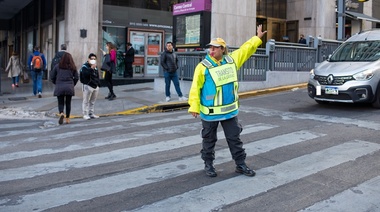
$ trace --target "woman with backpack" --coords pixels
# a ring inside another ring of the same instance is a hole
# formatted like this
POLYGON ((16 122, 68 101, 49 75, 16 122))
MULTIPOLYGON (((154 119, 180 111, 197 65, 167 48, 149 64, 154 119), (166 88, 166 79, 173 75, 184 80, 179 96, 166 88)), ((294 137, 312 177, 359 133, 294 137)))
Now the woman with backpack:
POLYGON ((77 83, 79 78, 76 66, 70 53, 65 53, 60 61, 58 65, 56 65, 52 71, 51 76, 51 80, 55 86, 54 92, 54 96, 57 96, 59 113, 60 115, 58 123, 61 125, 63 122, 64 118, 66 118, 66 124, 70 124, 71 101, 73 96, 75 95, 75 90, 74 88, 77 83), (66 105, 66 116, 63 112, 66 105))
POLYGON ((22 67, 19 56, 18 56, 17 52, 13 51, 12 55, 5 70, 5 72, 8 72, 8 77, 11 78, 12 78, 12 88, 17 87, 19 87, 18 82, 19 84, 19 75, 20 75, 22 71, 22 67))

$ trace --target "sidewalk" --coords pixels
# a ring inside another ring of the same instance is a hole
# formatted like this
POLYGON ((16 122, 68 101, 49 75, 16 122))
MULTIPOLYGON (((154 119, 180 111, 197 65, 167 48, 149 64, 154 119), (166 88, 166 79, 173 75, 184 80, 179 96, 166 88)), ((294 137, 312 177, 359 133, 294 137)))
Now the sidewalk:
MULTIPOLYGON (((114 91, 117 98, 111 101, 104 98, 108 95, 108 87, 101 87, 99 95, 95 104, 95 115, 104 116, 135 114, 157 112, 183 109, 189 107, 186 101, 179 102, 176 94, 174 93, 170 102, 165 102, 165 93, 154 90, 154 82, 133 84, 114 86, 114 91)), ((16 108, 21 111, 43 112, 46 116, 55 117, 58 112, 57 102, 57 98, 53 96, 54 84, 46 80, 43 80, 43 87, 42 98, 33 95, 32 90, 32 82, 24 84, 20 83, 18 88, 12 88, 11 83, 11 79, 6 77, 5 73, 1 73, 1 82, 0 105, 1 110, 16 108)), ((275 92, 301 88, 307 87, 305 82, 301 84, 291 85, 239 93, 240 98, 246 98, 258 95, 275 92)), ((75 88, 75 95, 72 100, 71 118, 82 118, 82 85, 79 81, 75 88)), ((186 94, 188 91, 182 92, 186 94)))
MULTIPOLYGON (((111 101, 104 98, 108 95, 108 87, 101 87, 95 106, 95 114, 101 116, 105 116, 127 114, 148 113, 163 109, 183 107, 187 107, 188 105, 186 101, 179 102, 176 94, 173 94, 171 102, 165 102, 165 94, 154 90, 154 82, 149 82, 147 83, 143 83, 133 84, 114 86, 114 91, 117 97, 117 98, 111 101)), ((47 116, 51 116, 53 117, 58 113, 57 98, 53 96, 54 84, 46 80, 43 80, 43 87, 42 98, 33 95, 32 90, 33 83, 31 82, 24 84, 20 82, 19 87, 12 88, 11 83, 12 85, 11 79, 6 77, 2 72, 1 79, 0 108, 3 110, 7 108, 17 108, 18 110, 42 112, 45 112, 47 116)), ((72 100, 71 118, 82 117, 82 85, 79 81, 75 88, 75 95, 72 100)))

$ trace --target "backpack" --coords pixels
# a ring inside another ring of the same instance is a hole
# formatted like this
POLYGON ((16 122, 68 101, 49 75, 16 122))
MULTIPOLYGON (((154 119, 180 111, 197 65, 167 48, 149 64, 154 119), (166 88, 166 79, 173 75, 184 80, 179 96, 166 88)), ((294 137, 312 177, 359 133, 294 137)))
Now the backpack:
POLYGON ((35 71, 37 69, 41 70, 43 66, 43 62, 41 56, 42 55, 34 55, 32 59, 32 67, 35 71))
POLYGON ((83 67, 84 68, 88 68, 84 65, 83 65, 80 70, 79 73, 79 78, 81 83, 84 84, 85 84, 85 82, 82 72, 83 67))
POLYGON ((54 67, 58 64, 59 64, 60 61, 64 53, 62 54, 59 53, 61 52, 58 52, 53 59, 51 63, 51 69, 52 71, 54 67))

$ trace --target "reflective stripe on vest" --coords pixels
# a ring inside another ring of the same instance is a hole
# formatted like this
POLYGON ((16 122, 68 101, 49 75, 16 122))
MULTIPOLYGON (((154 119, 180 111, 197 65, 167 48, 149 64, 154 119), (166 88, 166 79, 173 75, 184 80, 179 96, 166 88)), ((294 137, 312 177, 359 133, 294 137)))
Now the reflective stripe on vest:
POLYGON ((222 106, 208 107, 201 105, 200 109, 203 114, 208 115, 220 115, 229 113, 234 111, 238 109, 238 101, 236 101, 232 103, 231 104, 222 106))
POLYGON ((216 92, 213 98, 213 107, 208 107, 201 104, 200 109, 204 114, 209 115, 213 115, 226 114, 234 111, 238 109, 238 90, 237 73, 236 66, 234 63, 232 58, 228 55, 224 57, 227 63, 221 66, 214 67, 212 63, 205 59, 202 62, 203 65, 207 67, 212 78, 216 86, 216 92), (234 102, 228 105, 223 105, 223 97, 222 86, 230 83, 234 83, 234 95, 235 97, 234 102))

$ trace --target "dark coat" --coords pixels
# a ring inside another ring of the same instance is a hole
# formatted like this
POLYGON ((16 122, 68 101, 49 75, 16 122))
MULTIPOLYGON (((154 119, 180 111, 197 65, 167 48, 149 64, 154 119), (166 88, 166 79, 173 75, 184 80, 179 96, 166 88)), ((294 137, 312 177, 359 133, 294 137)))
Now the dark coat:
POLYGON ((132 47, 126 51, 125 54, 124 59, 126 64, 127 63, 133 63, 134 61, 134 59, 135 51, 133 47, 132 47))
POLYGON ((166 51, 161 54, 160 63, 163 68, 165 72, 174 73, 178 68, 178 59, 175 53, 166 50, 166 51))
POLYGON ((93 88, 101 87, 100 86, 100 82, 99 73, 97 68, 93 69, 92 69, 90 64, 87 61, 82 67, 80 71, 80 79, 82 83, 90 86, 93 88))
POLYGON ((50 78, 54 85, 55 83, 54 96, 60 96, 64 95, 73 96, 75 95, 75 91, 74 87, 78 81, 78 73, 76 70, 60 69, 58 64, 53 69, 50 78))

